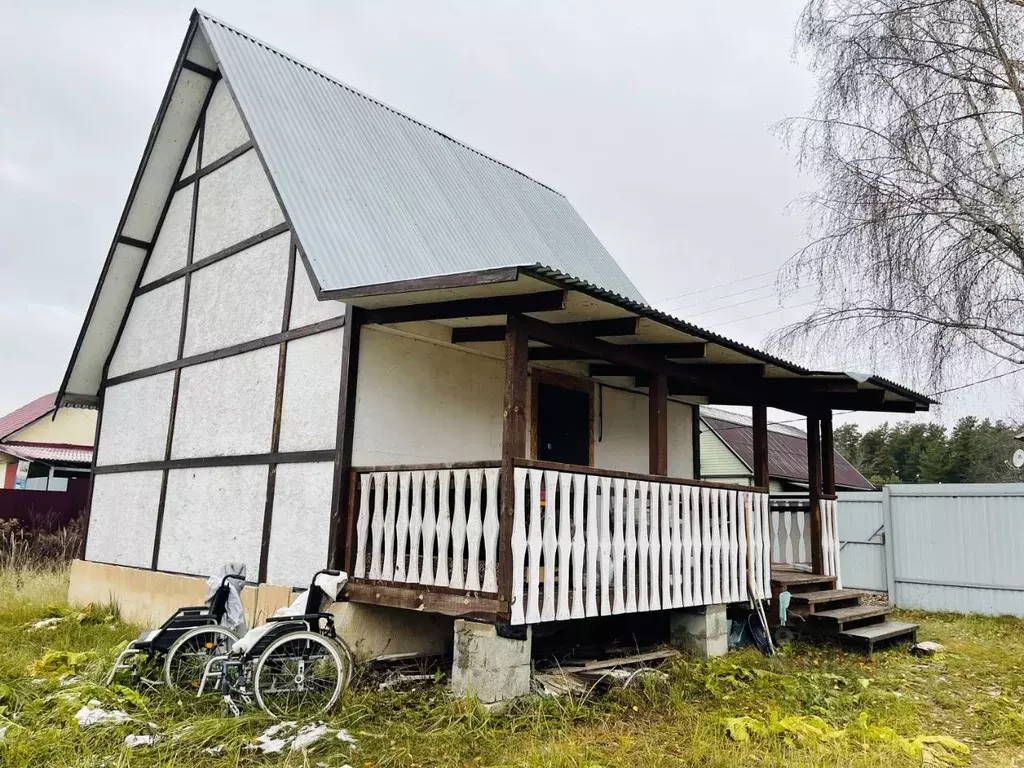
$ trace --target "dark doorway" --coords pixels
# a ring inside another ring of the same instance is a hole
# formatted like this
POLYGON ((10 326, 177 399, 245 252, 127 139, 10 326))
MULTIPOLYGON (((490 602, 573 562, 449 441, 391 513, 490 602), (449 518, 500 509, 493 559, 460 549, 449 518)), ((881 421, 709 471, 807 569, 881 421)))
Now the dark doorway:
POLYGON ((586 466, 590 464, 590 395, 587 391, 562 387, 539 381, 537 388, 537 456, 539 460, 586 466))

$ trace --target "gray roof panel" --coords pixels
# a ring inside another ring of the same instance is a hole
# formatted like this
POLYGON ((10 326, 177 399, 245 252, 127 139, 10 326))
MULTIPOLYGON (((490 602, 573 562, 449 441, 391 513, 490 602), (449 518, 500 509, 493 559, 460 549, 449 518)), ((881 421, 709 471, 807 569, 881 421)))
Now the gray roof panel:
POLYGON ((266 164, 298 237, 324 292, 497 268, 544 263, 642 303, 640 293, 565 198, 539 182, 327 76, 200 11, 200 23, 266 164))

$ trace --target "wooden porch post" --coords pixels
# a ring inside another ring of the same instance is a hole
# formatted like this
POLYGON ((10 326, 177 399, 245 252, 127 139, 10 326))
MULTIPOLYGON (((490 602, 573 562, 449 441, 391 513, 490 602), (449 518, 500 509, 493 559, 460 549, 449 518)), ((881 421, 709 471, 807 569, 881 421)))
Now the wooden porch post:
POLYGON ((753 405, 752 410, 753 432, 753 467, 754 485, 759 487, 768 488, 769 481, 768 452, 767 405, 753 405))
POLYGON ((821 416, 821 434, 822 468, 823 472, 822 481, 822 491, 824 495, 834 496, 836 492, 835 479, 835 461, 832 414, 830 410, 821 416))
POLYGON ((333 481, 328 560, 329 567, 346 570, 351 576, 355 560, 355 552, 352 546, 355 518, 351 509, 353 501, 351 475, 356 391, 362 321, 362 310, 350 304, 346 306, 345 324, 342 345, 341 375, 337 416, 335 471, 333 481))
POLYGON ((655 475, 668 475, 668 470, 668 387, 667 378, 664 373, 654 373, 651 379, 649 389, 649 473, 655 475))
POLYGON ((500 485, 500 503, 498 553, 498 584, 499 600, 503 605, 502 612, 509 617, 513 574, 511 544, 514 510, 514 459, 526 457, 526 446, 528 337, 523 326, 521 315, 508 315, 505 333, 505 377, 500 485))
POLYGON ((824 574, 824 556, 821 532, 822 528, 820 501, 822 486, 821 421, 818 415, 809 415, 806 422, 807 426, 808 480, 809 489, 811 553, 813 574, 824 574))

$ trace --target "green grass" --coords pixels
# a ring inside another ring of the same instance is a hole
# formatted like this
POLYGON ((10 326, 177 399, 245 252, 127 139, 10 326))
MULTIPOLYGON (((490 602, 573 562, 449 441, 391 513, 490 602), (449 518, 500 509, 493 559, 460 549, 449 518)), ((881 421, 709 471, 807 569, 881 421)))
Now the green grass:
POLYGON ((160 690, 105 689, 97 684, 121 645, 137 633, 137 628, 120 623, 107 606, 79 612, 64 605, 65 576, 0 572, 0 727, 8 729, 0 744, 0 765, 16 768, 79 766, 187 766, 193 768, 232 766, 481 766, 492 765, 600 767, 623 766, 864 766, 976 765, 1024 767, 1024 620, 909 614, 900 617, 921 623, 921 637, 944 643, 947 652, 924 660, 898 650, 880 652, 872 659, 831 648, 797 645, 770 659, 748 650, 707 662, 682 658, 662 668, 668 674, 637 688, 582 699, 519 700, 503 715, 489 715, 470 702, 453 700, 441 686, 415 693, 354 690, 327 723, 333 728, 346 728, 359 743, 353 748, 334 738, 324 738, 307 751, 267 757, 247 747, 271 723, 254 712, 239 718, 225 717, 218 700, 182 701, 160 690), (73 714, 90 698, 128 713, 131 722, 80 729, 73 714), (150 722, 161 738, 155 746, 124 747, 125 735, 150 733, 150 722), (26 630, 26 624, 48 616, 63 616, 54 629, 26 630), (80 681, 62 686, 60 676, 77 676, 80 681), (222 746, 219 756, 205 752, 222 746))

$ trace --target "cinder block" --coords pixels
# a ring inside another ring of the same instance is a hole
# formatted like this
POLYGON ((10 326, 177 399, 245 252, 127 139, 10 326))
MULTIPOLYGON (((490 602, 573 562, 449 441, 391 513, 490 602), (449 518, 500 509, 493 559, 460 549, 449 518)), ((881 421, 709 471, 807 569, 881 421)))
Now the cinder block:
POLYGON ((714 604, 670 613, 670 640, 673 645, 695 648, 703 657, 720 656, 728 652, 728 623, 726 617, 726 606, 722 604, 714 604))
POLYGON ((455 638, 453 659, 452 686, 454 693, 459 696, 475 695, 484 705, 500 704, 530 692, 531 668, 532 629, 527 628, 525 640, 510 639, 499 635, 494 625, 458 619, 455 623, 455 638))

